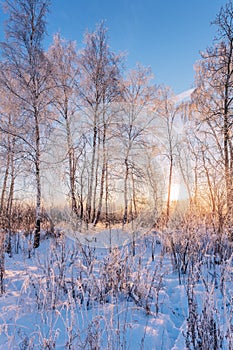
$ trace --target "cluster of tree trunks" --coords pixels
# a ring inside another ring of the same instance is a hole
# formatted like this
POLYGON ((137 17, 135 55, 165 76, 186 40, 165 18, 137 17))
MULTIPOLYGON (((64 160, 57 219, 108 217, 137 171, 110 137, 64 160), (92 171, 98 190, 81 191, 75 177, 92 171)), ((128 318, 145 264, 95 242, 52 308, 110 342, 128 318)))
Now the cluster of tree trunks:
POLYGON ((172 188, 178 168, 191 206, 200 212, 211 211, 218 219, 220 231, 224 221, 232 221, 233 199, 233 123, 232 119, 233 89, 233 11, 231 2, 221 9, 214 22, 218 29, 219 36, 212 47, 202 54, 202 58, 197 66, 196 84, 191 101, 178 104, 169 88, 153 85, 150 69, 137 65, 136 69, 126 72, 123 68, 124 56, 115 54, 110 48, 106 29, 102 22, 95 31, 86 33, 83 50, 77 50, 75 44, 55 35, 52 46, 45 52, 42 45, 46 29, 46 17, 49 7, 49 0, 6 0, 5 5, 9 16, 6 26, 6 40, 1 45, 2 56, 0 74, 1 105, 0 144, 1 149, 2 175, 0 199, 1 226, 11 232, 11 220, 16 188, 22 185, 22 178, 29 177, 35 193, 35 209, 34 249, 39 246, 42 212, 43 173, 45 167, 61 167, 68 190, 67 194, 73 216, 78 220, 95 225, 102 219, 108 225, 113 215, 114 202, 121 208, 121 221, 123 226, 138 216, 142 208, 149 208, 157 215, 161 212, 167 225, 172 211, 172 188), (49 143, 56 134, 57 141, 65 150, 57 162, 49 161, 49 143), (181 123, 185 132, 180 136, 176 126, 181 123), (166 168, 166 175, 162 175, 162 167, 166 168))

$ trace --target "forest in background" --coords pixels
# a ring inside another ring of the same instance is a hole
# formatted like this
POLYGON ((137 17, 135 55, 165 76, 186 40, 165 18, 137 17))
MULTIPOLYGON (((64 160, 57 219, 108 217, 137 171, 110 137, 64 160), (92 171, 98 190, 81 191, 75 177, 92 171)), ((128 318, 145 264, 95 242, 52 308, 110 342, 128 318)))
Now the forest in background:
POLYGON ((155 85, 150 69, 139 64, 132 71, 124 68, 125 58, 123 54, 112 52, 107 30, 102 21, 93 32, 86 32, 81 49, 58 34, 53 37, 53 44, 46 50, 42 47, 46 32, 46 18, 49 8, 49 1, 35 0, 6 0, 4 4, 8 17, 5 27, 5 41, 1 43, 0 82, 1 97, 0 110, 0 162, 1 166, 0 215, 3 236, 1 240, 6 247, 6 251, 10 253, 12 235, 22 230, 34 236, 33 248, 39 247, 41 226, 53 228, 55 223, 68 222, 77 230, 101 224, 111 227, 117 224, 126 225, 130 223, 162 228, 182 226, 186 215, 196 219, 196 225, 205 225, 219 235, 227 231, 232 240, 233 180, 233 121, 232 117, 233 95, 233 6, 230 0, 221 9, 212 23, 216 28, 216 37, 200 58, 196 65, 196 78, 190 99, 178 101, 169 87, 155 85), (185 196, 180 195, 172 195, 176 186, 184 188, 185 196))
POLYGON ((5 41, 0 43, 0 293, 0 349, 43 350, 59 349, 82 350, 157 349, 186 350, 233 350, 233 133, 233 4, 230 0, 220 10, 213 22, 217 34, 196 65, 196 76, 193 88, 177 97, 169 87, 157 85, 150 69, 138 63, 134 70, 127 70, 125 54, 113 52, 105 23, 100 22, 94 31, 86 32, 83 44, 67 41, 60 33, 54 36, 52 45, 45 50, 46 25, 50 4, 49 0, 4 0, 4 9, 8 15, 5 27, 5 41))

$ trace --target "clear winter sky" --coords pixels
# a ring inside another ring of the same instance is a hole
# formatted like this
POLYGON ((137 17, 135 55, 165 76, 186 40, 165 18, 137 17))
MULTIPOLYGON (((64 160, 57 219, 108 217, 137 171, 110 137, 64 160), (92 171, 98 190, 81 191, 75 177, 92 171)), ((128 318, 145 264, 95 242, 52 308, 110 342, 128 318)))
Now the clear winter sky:
POLYGON ((179 93, 192 87, 194 76, 193 65, 200 57, 199 52, 212 44, 212 40, 215 34, 215 28, 209 24, 214 19, 220 8, 227 1, 221 0, 52 0, 51 14, 49 16, 49 33, 60 31, 62 35, 68 39, 76 40, 81 46, 82 35, 86 28, 93 30, 97 22, 104 19, 108 28, 111 48, 117 52, 124 51, 128 52, 127 66, 131 68, 139 61, 146 66, 150 65, 155 76, 155 82, 169 85, 175 93, 179 93))
MULTIPOLYGON (((194 80, 193 64, 200 58, 199 51, 211 45, 215 32, 214 27, 209 24, 218 12, 221 6, 225 4, 226 0, 52 0, 51 12, 48 17, 48 24, 49 44, 53 34, 59 31, 64 38, 71 40, 76 40, 79 48, 82 44, 83 34, 86 29, 93 30, 97 22, 104 20, 109 29, 110 45, 115 52, 123 51, 128 53, 126 67, 133 68, 138 61, 146 66, 150 66, 155 76, 155 82, 162 83, 171 87, 177 94, 191 88, 194 80)), ((3 22, 1 13, 0 24, 3 22)))

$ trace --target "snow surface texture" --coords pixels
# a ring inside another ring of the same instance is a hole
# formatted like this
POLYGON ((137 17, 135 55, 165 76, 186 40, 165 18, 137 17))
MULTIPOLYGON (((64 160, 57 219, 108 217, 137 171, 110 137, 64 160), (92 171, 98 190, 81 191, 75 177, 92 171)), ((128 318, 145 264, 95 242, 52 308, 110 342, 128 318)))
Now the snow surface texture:
POLYGON ((132 239, 133 232, 128 233, 117 230, 112 230, 111 246, 109 243, 110 231, 105 231, 87 236, 77 233, 43 240, 39 249, 31 251, 30 236, 19 235, 15 236, 15 247, 11 258, 6 255, 5 288, 5 292, 0 298, 0 350, 31 349, 146 349, 150 350, 206 349, 233 349, 232 322, 233 303, 232 299, 233 283, 232 248, 225 245, 221 261, 217 261, 218 256, 213 250, 215 238, 207 236, 200 238, 184 235, 180 232, 172 232, 161 235, 153 231, 138 235, 136 239, 132 239))

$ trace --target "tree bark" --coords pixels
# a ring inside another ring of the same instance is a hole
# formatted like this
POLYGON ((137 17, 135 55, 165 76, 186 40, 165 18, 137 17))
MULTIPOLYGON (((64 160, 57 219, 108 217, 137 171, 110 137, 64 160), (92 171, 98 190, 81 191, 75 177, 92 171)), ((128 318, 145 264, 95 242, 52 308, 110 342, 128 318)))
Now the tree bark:
POLYGON ((168 222, 170 215, 170 205, 171 189, 172 182, 173 168, 173 157, 171 154, 170 159, 169 172, 168 185, 167 198, 166 215, 166 219, 168 222))
POLYGON ((94 226, 97 225, 101 215, 103 199, 104 191, 104 186, 106 167, 106 137, 107 127, 105 122, 104 120, 103 131, 102 147, 103 157, 102 168, 101 175, 100 186, 100 190, 98 206, 97 213, 94 222, 94 226))
POLYGON ((125 160, 125 169, 124 186, 124 210, 123 221, 123 225, 125 225, 128 221, 128 184, 129 170, 128 157, 126 157, 125 160))
POLYGON ((87 223, 89 223, 91 218, 92 204, 93 186, 94 179, 95 161, 96 155, 97 127, 97 117, 95 112, 94 119, 93 135, 92 150, 91 169, 91 171, 89 179, 88 193, 87 197, 86 212, 86 217, 87 223))
POLYGON ((66 99, 65 124, 66 122, 66 133, 68 152, 69 172, 70 193, 71 199, 71 205, 72 213, 73 211, 78 218, 78 214, 79 216, 78 210, 76 197, 75 188, 75 181, 76 165, 74 148, 71 135, 70 124, 68 116, 68 107, 67 105, 68 103, 66 99))
POLYGON ((35 113, 34 117, 35 119, 36 139, 36 147, 35 162, 36 182, 36 220, 34 238, 34 242, 33 246, 34 248, 38 248, 40 244, 40 240, 41 220, 41 184, 40 163, 41 159, 40 154, 40 132, 38 118, 37 111, 35 108, 35 113))

